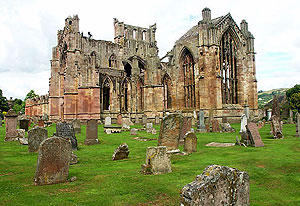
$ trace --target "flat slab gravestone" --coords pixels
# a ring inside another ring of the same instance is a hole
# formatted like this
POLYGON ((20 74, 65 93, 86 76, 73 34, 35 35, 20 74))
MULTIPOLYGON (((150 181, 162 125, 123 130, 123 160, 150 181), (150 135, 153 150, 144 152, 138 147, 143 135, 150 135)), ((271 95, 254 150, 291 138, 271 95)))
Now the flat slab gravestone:
POLYGON ((92 145, 97 144, 99 143, 98 136, 98 124, 97 120, 93 119, 87 121, 86 132, 86 138, 84 143, 87 145, 92 145))
POLYGON ((246 127, 248 136, 249 136, 251 143, 254 147, 263 147, 264 145, 264 144, 261 139, 261 136, 260 135, 256 124, 252 122, 249 122, 246 127))
POLYGON ((56 136, 64 138, 70 141, 72 145, 72 149, 75 150, 77 150, 78 149, 76 135, 75 137, 75 132, 72 123, 67 123, 63 122, 61 123, 57 123, 56 126, 56 136))
POLYGON ((17 125, 17 119, 18 115, 16 114, 14 110, 10 109, 7 113, 5 117, 6 117, 6 132, 5 141, 11 141, 16 140, 17 136, 18 138, 17 125))
POLYGON ((212 121, 212 132, 220 132, 220 125, 218 120, 214 119, 212 121))
POLYGON ((204 146, 215 147, 228 147, 235 146, 235 143, 224 143, 212 142, 207 144, 204 146))
POLYGON ((125 143, 121 144, 114 152, 112 158, 112 160, 118 160, 127 159, 130 151, 128 145, 125 143))
POLYGON ((36 127, 28 131, 28 151, 31 152, 37 152, 41 143, 46 139, 48 138, 48 133, 47 129, 41 128, 43 127, 36 127))
POLYGON ((183 187, 181 191, 180 198, 181 206, 230 206, 234 205, 239 206, 250 206, 250 188, 249 175, 245 172, 237 170, 237 169, 224 166, 214 165, 206 167, 202 174, 197 176, 195 180, 183 187))
POLYGON ((191 132, 187 132, 184 137, 184 151, 188 153, 198 152, 197 151, 197 138, 195 134, 196 133, 191 132))
POLYGON ((161 122, 159 137, 158 142, 158 146, 167 146, 168 151, 169 150, 173 150, 178 149, 180 133, 181 133, 182 124, 183 120, 183 116, 182 115, 178 113, 173 113, 175 114, 170 114, 165 117, 161 122))
POLYGON ((66 182, 69 172, 69 168, 71 157, 72 149, 71 145, 69 141, 63 138, 59 137, 52 137, 47 139, 42 142, 39 149, 39 153, 34 181, 35 185, 46 185, 59 183, 66 182))
POLYGON ((153 175, 168 173, 172 172, 171 165, 170 157, 167 153, 167 147, 165 146, 160 146, 156 147, 149 147, 147 148, 146 157, 146 164, 141 165, 141 169, 142 173, 147 174, 155 174, 153 175))
POLYGON ((81 132, 81 124, 80 120, 76 119, 75 118, 72 122, 73 127, 75 132, 75 134, 80 134, 81 132))

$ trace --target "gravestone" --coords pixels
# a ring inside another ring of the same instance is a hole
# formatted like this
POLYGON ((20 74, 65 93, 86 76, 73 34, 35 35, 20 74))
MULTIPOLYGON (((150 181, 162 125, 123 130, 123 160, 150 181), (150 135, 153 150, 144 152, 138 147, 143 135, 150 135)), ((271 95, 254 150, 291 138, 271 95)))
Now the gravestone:
POLYGON ((130 135, 137 135, 137 133, 138 129, 134 128, 133 127, 130 131, 130 135))
POLYGON ((282 129, 281 123, 279 121, 279 117, 278 117, 274 115, 272 117, 271 126, 272 124, 271 128, 272 134, 274 138, 275 139, 279 139, 283 138, 282 129))
POLYGON ((45 126, 45 124, 43 120, 38 120, 38 126, 43 127, 45 126))
POLYGON ((267 111, 267 120, 270 121, 272 116, 272 111, 273 110, 269 109, 267 111))
POLYGON ((73 165, 78 163, 78 159, 77 155, 72 152, 71 154, 70 165, 73 165))
POLYGON ((122 125, 122 116, 123 115, 119 114, 117 116, 117 123, 118 125, 122 125))
POLYGON ((125 143, 121 144, 114 152, 112 158, 112 160, 118 160, 127 159, 130 151, 127 144, 125 143))
POLYGON ((42 117, 42 120, 45 121, 49 121, 49 119, 48 115, 44 113, 42 117))
POLYGON ((135 120, 135 124, 139 124, 140 122, 140 120, 139 115, 136 115, 135 120))
POLYGON ((146 123, 146 129, 147 133, 151 133, 152 132, 153 124, 151 123, 146 123))
POLYGON ((17 115, 13 109, 10 109, 7 113, 5 117, 6 117, 6 132, 5 141, 11 141, 16 140, 17 136, 18 136, 17 129, 17 115))
POLYGON ((210 130, 210 124, 208 123, 205 124, 206 132, 208 132, 209 134, 210 130))
POLYGON ((244 113, 247 119, 250 119, 249 108, 249 106, 246 102, 244 105, 244 113))
POLYGON ((152 134, 156 134, 157 132, 155 128, 152 128, 151 134, 152 132, 152 134))
POLYGON ((188 153, 198 152, 197 151, 197 139, 196 135, 192 132, 187 132, 184 137, 184 151, 188 153))
POLYGON ((257 123, 258 129, 261 129, 264 125, 265 123, 262 121, 260 121, 257 123))
POLYGON ((217 119, 213 119, 212 122, 212 132, 220 132, 220 125, 218 120, 217 119))
POLYGON ((20 129, 24 129, 27 133, 29 125, 29 120, 27 119, 21 119, 20 122, 20 129))
POLYGON ((156 125, 160 123, 160 119, 158 115, 156 115, 155 118, 155 123, 156 125))
POLYGON ((75 134, 80 134, 81 132, 81 124, 80 120, 76 119, 75 118, 72 122, 73 127, 75 132, 75 134))
POLYGON ((105 118, 105 126, 111 126, 111 116, 110 118, 109 116, 105 118))
POLYGON ((71 145, 69 141, 63 138, 57 137, 52 137, 44 140, 41 144, 39 148, 39 152, 36 171, 34 181, 35 185, 46 185, 59 183, 66 182, 67 178, 68 178, 70 161, 71 157, 72 149, 71 145))
POLYGON ((220 126, 221 124, 222 132, 235 132, 235 129, 231 127, 232 126, 228 123, 221 123, 220 126))
POLYGON ((92 145, 97 144, 99 143, 98 136, 98 125, 97 120, 93 119, 91 119, 87 121, 86 132, 86 138, 84 144, 87 145, 92 145))
POLYGON ((178 149, 179 139, 181 131, 183 121, 183 117, 182 114, 177 113, 173 113, 168 115, 161 121, 160 130, 158 141, 158 146, 167 146, 167 149, 170 150, 174 150, 178 149))
POLYGON ((130 118, 123 118, 122 121, 122 125, 126 124, 126 125, 130 126, 134 125, 132 121, 131 122, 130 118))
POLYGON ((168 173, 172 172, 171 168, 171 164, 170 157, 167 153, 167 147, 165 146, 159 146, 157 147, 149 147, 147 148, 146 157, 146 164, 143 164, 141 167, 141 172, 145 174, 155 174, 153 175, 168 173))
POLYGON ((72 123, 69 123, 63 122, 61 123, 57 123, 56 126, 56 136, 64 138, 70 141, 72 146, 73 151, 78 149, 76 135, 75 137, 75 132, 72 123))
POLYGON ((297 111, 296 116, 296 135, 294 136, 299 137, 300 137, 300 115, 297 111))
POLYGON ((23 138, 25 138, 25 130, 23 129, 17 129, 18 136, 17 137, 18 139, 23 138))
POLYGON ((236 169, 225 166, 211 165, 206 167, 202 174, 197 176, 195 180, 183 187, 181 191, 180 198, 181 206, 230 206, 234 205, 239 206, 250 206, 250 187, 249 176, 246 172, 240 171, 236 169))
POLYGON ((289 123, 291 124, 295 123, 293 121, 293 113, 292 109, 289 109, 289 123))
POLYGON ((146 124, 147 122, 147 115, 145 114, 143 114, 142 119, 142 124, 146 124))
POLYGON ((247 122, 247 118, 245 114, 242 114, 241 119, 241 126, 240 133, 245 133, 247 131, 246 128, 247 122))
POLYGON ((181 144, 181 146, 184 142, 184 137, 187 132, 191 130, 192 125, 191 118, 187 117, 183 117, 182 127, 181 130, 179 140, 179 144, 181 144))
POLYGON ((250 140, 252 146, 257 147, 263 147, 264 145, 261 139, 261 136, 260 135, 256 124, 252 122, 251 122, 246 125, 247 133, 248 136, 250 140))
POLYGON ((206 128, 204 120, 204 111, 202 110, 200 110, 199 113, 198 119, 199 117, 197 128, 197 132, 205 132, 207 131, 206 128))
POLYGON ((48 138, 48 133, 47 129, 41 128, 43 127, 36 127, 28 131, 28 151, 31 152, 37 152, 41 143, 46 139, 48 138))
POLYGON ((280 109, 278 103, 278 96, 276 95, 274 95, 273 98, 272 104, 273 102, 272 107, 272 116, 274 116, 274 115, 278 117, 280 117, 280 109))

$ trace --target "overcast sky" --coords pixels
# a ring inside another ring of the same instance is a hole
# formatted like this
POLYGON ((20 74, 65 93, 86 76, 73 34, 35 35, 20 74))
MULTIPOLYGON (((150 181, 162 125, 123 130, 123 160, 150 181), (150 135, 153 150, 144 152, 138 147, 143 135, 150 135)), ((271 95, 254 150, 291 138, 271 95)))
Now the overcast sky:
POLYGON ((161 58, 167 51, 171 50, 176 40, 180 38, 188 29, 195 25, 202 19, 201 12, 204 7, 210 7, 212 14, 212 19, 230 13, 238 25, 245 18, 249 25, 249 29, 255 37, 256 62, 258 85, 258 90, 267 90, 275 88, 293 87, 296 83, 300 84, 300 0, 275 0, 271 1, 255 0, 250 1, 236 0, 154 0, 145 1, 139 0, 108 0, 104 1, 98 0, 18 0, 0 0, 0 88, 6 97, 23 98, 33 88, 38 95, 48 94, 49 85, 51 50, 57 43, 57 30, 63 29, 65 17, 78 13, 80 20, 80 29, 86 37, 89 30, 92 34, 94 39, 114 41, 113 18, 117 18, 127 24, 144 27, 157 23, 157 32, 156 36, 161 58))

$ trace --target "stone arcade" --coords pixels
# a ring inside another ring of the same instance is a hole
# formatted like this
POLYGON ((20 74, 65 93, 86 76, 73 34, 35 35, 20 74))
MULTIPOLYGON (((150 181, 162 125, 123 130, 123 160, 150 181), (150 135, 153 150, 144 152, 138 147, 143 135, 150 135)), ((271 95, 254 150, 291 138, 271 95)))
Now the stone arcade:
POLYGON ((254 116, 258 116, 257 87, 254 44, 254 37, 248 30, 248 24, 244 19, 239 27, 230 14, 212 19, 210 9, 206 8, 202 10, 202 19, 175 42, 174 46, 163 58, 159 59, 156 38, 156 24, 152 25, 147 28, 129 25, 114 19, 114 42, 93 39, 91 35, 87 37, 80 33, 78 16, 69 17, 65 19, 65 25, 63 29, 58 31, 57 38, 58 45, 52 49, 51 71, 49 94, 26 101, 26 115, 33 116, 41 116, 45 113, 49 115, 51 121, 78 119, 82 120, 93 119, 104 121, 105 117, 110 116, 114 124, 119 113, 137 123, 144 113, 150 121, 154 122, 156 117, 162 118, 165 112, 181 111, 192 117, 195 111, 203 110, 205 117, 209 117, 209 110, 213 111, 215 118, 219 118, 220 123, 224 117, 228 122, 238 122, 243 110, 244 103, 249 105, 249 114, 254 116))

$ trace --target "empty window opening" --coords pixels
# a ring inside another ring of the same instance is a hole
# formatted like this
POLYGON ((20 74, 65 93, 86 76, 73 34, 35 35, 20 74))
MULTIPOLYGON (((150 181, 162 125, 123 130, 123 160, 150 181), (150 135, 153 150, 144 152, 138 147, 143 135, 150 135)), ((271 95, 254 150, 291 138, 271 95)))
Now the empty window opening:
POLYGON ((193 57, 189 50, 187 49, 186 48, 183 52, 183 55, 181 59, 181 66, 183 71, 184 79, 184 95, 185 107, 190 107, 194 108, 196 104, 195 99, 195 86, 194 67, 194 62, 193 57))
POLYGON ((110 110, 110 86, 108 82, 107 81, 104 85, 103 90, 103 109, 106 110, 110 110))
POLYGON ((127 62, 124 68, 126 75, 126 77, 131 77, 131 72, 132 68, 130 64, 128 63, 127 62))

